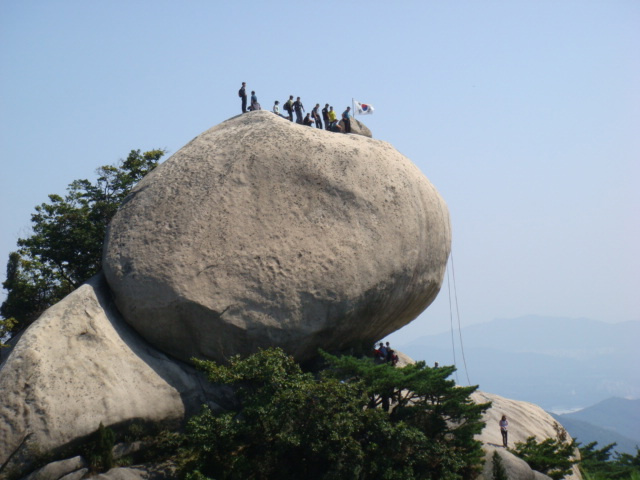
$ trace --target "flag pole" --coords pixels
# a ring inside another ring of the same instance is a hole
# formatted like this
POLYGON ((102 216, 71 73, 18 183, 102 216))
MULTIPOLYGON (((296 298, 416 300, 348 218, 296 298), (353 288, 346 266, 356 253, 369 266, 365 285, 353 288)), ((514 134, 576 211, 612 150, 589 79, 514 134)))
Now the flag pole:
POLYGON ((352 103, 353 115, 355 119, 356 112, 355 105, 355 101, 353 97, 352 98, 352 103))

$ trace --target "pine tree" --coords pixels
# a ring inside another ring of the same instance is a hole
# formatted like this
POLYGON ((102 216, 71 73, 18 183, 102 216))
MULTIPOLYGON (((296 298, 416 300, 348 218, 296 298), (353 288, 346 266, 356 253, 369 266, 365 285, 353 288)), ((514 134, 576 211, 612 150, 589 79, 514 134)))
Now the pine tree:
POLYGON ((93 435, 92 441, 90 442, 87 454, 91 468, 94 472, 105 472, 114 467, 114 461, 112 452, 115 442, 115 434, 113 430, 104 426, 102 422, 100 422, 98 429, 93 435))
POLYGON ((524 442, 517 442, 512 452, 519 457, 526 461, 529 466, 534 470, 545 474, 555 480, 560 480, 572 472, 572 466, 578 462, 575 458, 576 443, 574 439, 570 442, 564 442, 559 439, 548 438, 539 443, 532 435, 524 442))
POLYGON ((481 414, 489 405, 475 405, 467 396, 474 388, 459 388, 447 378, 454 367, 436 370, 420 365, 396 369, 389 365, 374 365, 371 360, 325 355, 328 367, 314 374, 305 371, 280 349, 268 349, 243 359, 235 356, 227 366, 201 360, 197 363, 214 383, 230 385, 234 390, 237 402, 227 412, 217 413, 208 409, 188 422, 188 446, 183 452, 186 474, 191 478, 242 479, 297 478, 358 479, 381 478, 392 480, 474 478, 480 468, 482 454, 479 443, 473 440, 473 435, 482 429, 481 414), (390 403, 389 409, 380 408, 386 395, 390 403), (417 393, 408 393, 414 387, 417 393))
POLYGON ((492 474, 493 480, 509 480, 501 457, 495 450, 492 457, 492 474))
POLYGON ((7 291, 7 297, 0 307, 0 315, 4 320, 0 325, 0 340, 24 329, 44 311, 98 272, 101 268, 103 242, 108 224, 122 202, 136 183, 156 166, 165 152, 161 150, 153 150, 143 153, 135 149, 118 166, 104 166, 97 169, 98 179, 93 183, 88 180, 75 180, 69 185, 65 196, 49 194, 49 202, 37 206, 31 218, 33 234, 18 240, 19 251, 10 253, 8 262, 6 280, 2 285, 7 291))

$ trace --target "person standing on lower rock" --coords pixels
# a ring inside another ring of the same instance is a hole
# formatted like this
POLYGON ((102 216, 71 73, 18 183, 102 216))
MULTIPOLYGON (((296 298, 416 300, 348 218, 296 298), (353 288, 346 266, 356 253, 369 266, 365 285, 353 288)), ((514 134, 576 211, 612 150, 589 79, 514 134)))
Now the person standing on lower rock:
POLYGON ((508 444, 508 423, 506 415, 503 415, 499 423, 501 435, 502 435, 503 445, 504 448, 507 448, 508 444))

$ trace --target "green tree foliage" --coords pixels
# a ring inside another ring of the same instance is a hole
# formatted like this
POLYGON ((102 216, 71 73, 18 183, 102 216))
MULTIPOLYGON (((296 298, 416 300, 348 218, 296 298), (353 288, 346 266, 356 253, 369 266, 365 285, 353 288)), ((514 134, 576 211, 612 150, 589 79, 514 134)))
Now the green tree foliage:
POLYGON ((492 457, 492 474, 493 480, 508 480, 508 476, 501 457, 495 450, 492 457))
POLYGON ((32 234, 28 237, 18 239, 19 250, 10 254, 7 266, 6 280, 2 285, 7 292, 7 297, 0 307, 0 315, 5 321, 0 330, 0 338, 24 329, 47 308, 72 291, 99 271, 101 267, 102 249, 107 226, 120 205, 136 183, 156 166, 165 152, 161 150, 154 150, 142 153, 138 150, 134 150, 116 166, 102 166, 97 171, 97 181, 75 180, 68 187, 66 196, 49 195, 50 202, 37 206, 31 218, 32 234))
POLYGON ((616 452, 613 456, 612 451, 616 445, 615 442, 599 449, 596 448, 598 442, 591 442, 583 447, 579 447, 581 456, 580 469, 584 477, 594 480, 626 480, 634 477, 632 476, 640 477, 640 449, 635 450, 637 455, 633 456, 625 453, 621 454, 616 452))
POLYGON ((188 422, 187 447, 184 451, 187 477, 194 480, 207 478, 230 479, 312 478, 317 479, 458 479, 473 478, 480 467, 480 445, 471 437, 483 427, 480 416, 489 405, 475 405, 467 397, 473 389, 460 389, 445 378, 454 368, 438 370, 421 365, 397 369, 389 365, 376 365, 369 359, 325 356, 330 367, 316 375, 303 372, 298 364, 279 349, 269 349, 243 359, 235 356, 227 367, 206 361, 197 362, 213 383, 232 385, 237 403, 225 413, 215 413, 208 408, 188 422), (389 400, 394 409, 377 408, 382 404, 381 396, 403 392, 401 397, 389 400), (386 378, 386 382, 371 384, 374 371, 386 378), (420 393, 405 393, 415 387, 420 393))
POLYGON ((598 473, 598 478, 613 478, 608 476, 611 473, 613 465, 611 460, 612 450, 616 445, 615 443, 610 444, 600 449, 596 449, 597 442, 591 442, 583 447, 579 446, 581 456, 580 467, 582 473, 588 472, 592 474, 598 473))
POLYGON ((87 446, 87 450, 85 454, 89 461, 92 471, 97 472, 105 472, 114 467, 114 461, 112 452, 115 442, 115 434, 113 430, 104 426, 101 422, 97 431, 92 436, 91 440, 87 446))
POLYGON ((561 438, 556 439, 548 438, 539 443, 532 435, 524 442, 517 442, 512 452, 519 457, 526 461, 532 469, 545 474, 555 480, 560 480, 572 472, 572 466, 578 462, 575 458, 576 443, 574 439, 570 442, 564 442, 561 438))
POLYGON ((640 449, 636 448, 636 455, 634 456, 624 453, 620 454, 616 454, 615 460, 621 467, 626 468, 635 473, 640 473, 640 449))
POLYGON ((368 408, 380 406, 389 413, 389 419, 394 424, 404 423, 411 426, 424 434, 428 440, 425 446, 428 452, 429 461, 426 466, 434 478, 443 478, 447 471, 454 471, 462 478, 474 478, 483 456, 480 442, 474 441, 474 436, 482 431, 484 424, 481 419, 483 413, 491 404, 476 404, 469 397, 478 387, 458 387, 449 377, 456 371, 453 365, 430 369, 423 361, 401 368, 395 368, 387 364, 376 364, 369 359, 358 359, 347 356, 339 358, 324 354, 330 365, 329 374, 361 384, 369 401, 368 408))

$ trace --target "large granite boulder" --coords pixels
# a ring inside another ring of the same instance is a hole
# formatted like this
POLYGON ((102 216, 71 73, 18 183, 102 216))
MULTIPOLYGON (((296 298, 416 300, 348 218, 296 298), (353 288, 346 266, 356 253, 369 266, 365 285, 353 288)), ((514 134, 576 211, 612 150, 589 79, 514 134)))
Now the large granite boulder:
POLYGON ((280 346, 301 362, 315 356, 318 349, 337 350, 366 346, 409 323, 433 301, 440 288, 450 248, 450 228, 447 207, 437 191, 416 166, 387 143, 357 135, 341 135, 295 124, 262 110, 232 118, 198 136, 140 182, 112 221, 105 245, 104 272, 125 320, 160 350, 184 360, 201 357, 224 361, 231 355, 252 353, 261 347, 280 346))
MULTIPOLYGON (((103 277, 99 275, 46 311, 21 337, 0 370, 0 479, 8 471, 27 471, 32 463, 65 448, 73 448, 74 442, 94 432, 101 422, 107 426, 122 425, 132 421, 159 424, 172 428, 179 426, 186 417, 200 410, 201 404, 210 403, 216 398, 226 402, 228 389, 214 389, 191 367, 168 357, 149 345, 121 319, 112 301, 103 277)), ((83 467, 71 462, 57 462, 47 469, 40 470, 34 478, 51 478, 66 468, 73 470, 83 467)))

